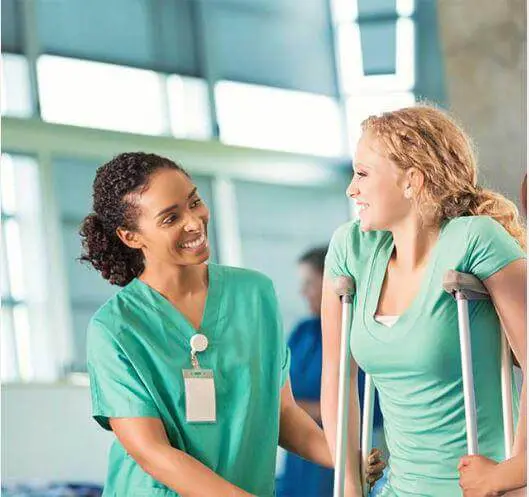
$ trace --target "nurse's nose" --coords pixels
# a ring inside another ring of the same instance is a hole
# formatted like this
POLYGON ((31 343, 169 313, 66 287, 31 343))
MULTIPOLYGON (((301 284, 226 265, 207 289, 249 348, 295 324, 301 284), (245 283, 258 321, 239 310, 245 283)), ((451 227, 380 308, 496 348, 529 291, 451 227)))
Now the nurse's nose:
POLYGON ((195 215, 191 212, 188 212, 185 221, 184 226, 184 230, 188 232, 198 232, 202 231, 203 222, 202 221, 199 217, 195 215))

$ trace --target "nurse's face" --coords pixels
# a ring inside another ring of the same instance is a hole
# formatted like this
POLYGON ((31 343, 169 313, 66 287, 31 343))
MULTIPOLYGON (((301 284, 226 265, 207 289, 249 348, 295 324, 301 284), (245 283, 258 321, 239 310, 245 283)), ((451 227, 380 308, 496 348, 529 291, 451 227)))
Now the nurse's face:
POLYGON ((313 315, 319 316, 321 311, 322 289, 323 275, 310 264, 305 262, 299 264, 299 271, 301 283, 301 293, 306 300, 313 315))
POLYGON ((149 182, 148 188, 135 199, 139 208, 138 231, 136 235, 146 259, 146 263, 154 262, 158 264, 179 265, 192 265, 199 264, 207 260, 210 254, 207 235, 207 227, 209 219, 209 210, 200 197, 195 186, 188 177, 175 169, 161 169, 154 173, 149 182))
POLYGON ((404 193, 407 186, 406 181, 406 174, 385 156, 383 148, 377 139, 368 132, 364 132, 358 143, 355 159, 354 174, 351 182, 347 189, 347 195, 355 200, 360 220, 360 226, 363 231, 376 230, 388 230, 410 213, 411 203, 404 193))

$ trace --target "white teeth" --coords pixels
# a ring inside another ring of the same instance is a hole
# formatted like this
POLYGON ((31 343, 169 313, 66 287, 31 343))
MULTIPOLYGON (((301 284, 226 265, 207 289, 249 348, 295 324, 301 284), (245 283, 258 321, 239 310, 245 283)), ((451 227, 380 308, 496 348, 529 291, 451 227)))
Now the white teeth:
POLYGON ((184 243, 179 245, 182 248, 196 248, 204 243, 205 239, 205 234, 203 233, 199 238, 191 242, 184 243))

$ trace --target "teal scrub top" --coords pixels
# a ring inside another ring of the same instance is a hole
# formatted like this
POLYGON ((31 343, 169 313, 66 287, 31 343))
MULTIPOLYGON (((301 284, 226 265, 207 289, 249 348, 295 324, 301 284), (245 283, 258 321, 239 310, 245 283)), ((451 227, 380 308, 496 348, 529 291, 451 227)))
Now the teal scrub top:
MULTIPOLYGON (((200 367, 214 371, 216 395, 216 423, 186 423, 184 383, 182 369, 191 369, 189 340, 197 332, 181 313, 159 293, 138 279, 132 281, 98 310, 90 322, 87 341, 88 368, 94 417, 103 428, 110 429, 109 417, 154 417, 161 418, 172 446, 187 453, 230 482, 255 495, 266 497, 274 495, 274 474, 279 431, 280 390, 287 378, 290 358, 284 337, 276 295, 271 280, 255 271, 221 266, 209 263, 209 288, 200 332, 208 337, 209 347, 199 355, 200 367)), ((103 495, 107 497, 174 496, 178 494, 144 472, 116 438, 110 450, 108 472, 103 495)))
MULTIPOLYGON (((385 497, 427 496, 432 497, 461 496, 457 468, 459 459, 467 453, 463 391, 456 301, 442 287, 443 275, 450 269, 473 274, 484 280, 511 262, 525 256, 521 248, 500 224, 487 216, 455 218, 444 223, 430 259, 418 294, 393 327, 387 327, 374 320, 388 262, 394 248, 392 233, 379 231, 362 232, 358 222, 350 222, 340 227, 334 234, 326 261, 326 276, 332 278, 342 275, 353 277, 358 288, 354 299, 350 347, 353 355, 359 366, 372 376, 379 395, 387 444, 390 453, 388 481, 380 495, 385 497)), ((477 410, 479 453, 495 460, 504 459, 500 371, 500 346, 501 328, 491 301, 470 302, 471 337, 477 410)))

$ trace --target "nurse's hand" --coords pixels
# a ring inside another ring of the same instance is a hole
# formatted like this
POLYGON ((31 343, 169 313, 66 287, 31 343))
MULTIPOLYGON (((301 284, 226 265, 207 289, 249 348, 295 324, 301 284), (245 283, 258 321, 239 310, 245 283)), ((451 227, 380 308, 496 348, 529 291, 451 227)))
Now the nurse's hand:
POLYGON ((493 487, 492 475, 494 474, 494 469, 498 463, 483 456, 465 456, 459 461, 458 469, 460 476, 459 484, 463 491, 463 497, 494 497, 504 494, 495 491, 493 487))
POLYGON ((383 475, 383 471, 386 465, 382 457, 381 451, 377 448, 373 448, 370 453, 368 459, 368 463, 365 471, 366 475, 366 482, 372 487, 383 475))

